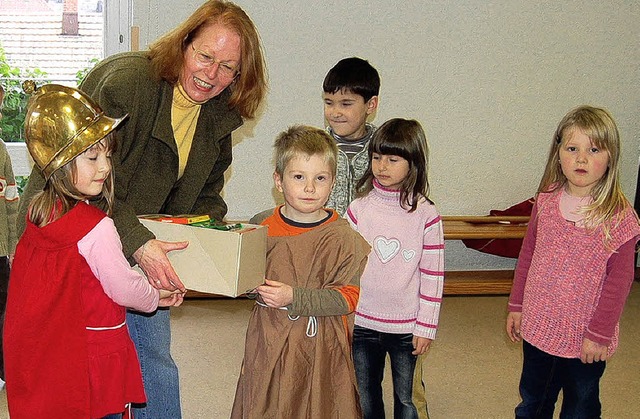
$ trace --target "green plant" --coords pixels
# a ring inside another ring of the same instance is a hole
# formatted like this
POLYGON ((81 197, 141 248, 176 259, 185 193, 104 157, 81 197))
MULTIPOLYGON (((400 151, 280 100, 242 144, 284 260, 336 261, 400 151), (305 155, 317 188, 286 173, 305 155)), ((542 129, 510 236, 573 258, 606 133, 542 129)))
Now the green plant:
POLYGON ((3 47, 0 44, 0 82, 3 85, 5 92, 4 102, 2 108, 2 119, 0 119, 0 134, 3 140, 9 142, 14 142, 23 141, 24 124, 26 105, 28 97, 23 91, 21 85, 24 80, 29 79, 35 80, 37 84, 42 84, 46 82, 47 74, 39 69, 20 69, 9 64, 3 47))
POLYGON ((100 61, 99 58, 94 58, 89 60, 89 64, 86 68, 78 70, 76 73, 76 77, 77 85, 79 86, 82 82, 90 70, 100 61))
MULTIPOLYGON (((23 81, 29 79, 34 80, 38 87, 48 82, 47 77, 47 73, 37 68, 33 69, 22 69, 9 65, 4 49, 0 43, 0 80, 5 90, 4 104, 2 108, 2 119, 0 119, 0 136, 4 141, 11 142, 20 142, 24 141, 24 124, 28 95, 23 92, 22 85, 23 81)), ((79 85, 93 67, 99 62, 98 58, 89 59, 87 68, 77 70, 76 75, 77 85, 79 85)))
POLYGON ((18 194, 21 196, 23 193, 27 183, 29 176, 15 176, 16 184, 16 185, 18 189, 18 194))

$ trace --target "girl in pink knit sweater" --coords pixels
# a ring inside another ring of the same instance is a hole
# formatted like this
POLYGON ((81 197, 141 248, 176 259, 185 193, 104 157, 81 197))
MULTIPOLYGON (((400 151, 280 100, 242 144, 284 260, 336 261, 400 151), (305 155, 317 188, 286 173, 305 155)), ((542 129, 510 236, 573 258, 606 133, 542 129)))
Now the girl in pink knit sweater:
POLYGON ((614 352, 618 343, 618 323, 633 280, 635 247, 640 235, 640 228, 637 216, 621 191, 618 169, 620 142, 617 126, 610 114, 603 109, 581 106, 570 111, 561 121, 554 136, 544 175, 539 186, 536 202, 519 257, 509 302, 506 326, 508 336, 514 342, 523 340, 524 361, 520 384, 521 403, 515 409, 516 418, 552 418, 559 391, 563 391, 561 418, 600 418, 599 382, 608 359, 614 352))
MULTIPOLYGON (((364 419, 385 418, 381 384, 383 377, 386 354, 390 357, 394 394, 394 418, 419 418, 417 408, 412 399, 412 393, 417 357, 427 352, 436 334, 443 289, 444 265, 444 245, 441 218, 435 206, 428 198, 429 186, 427 175, 428 153, 426 138, 421 126, 416 120, 392 119, 382 125, 374 134, 368 149, 370 165, 356 187, 358 194, 365 194, 349 205, 346 216, 352 225, 373 247, 360 282, 360 296, 356 311, 353 344, 353 354, 364 419)), ((422 407, 421 418, 427 415, 426 408, 422 407)))

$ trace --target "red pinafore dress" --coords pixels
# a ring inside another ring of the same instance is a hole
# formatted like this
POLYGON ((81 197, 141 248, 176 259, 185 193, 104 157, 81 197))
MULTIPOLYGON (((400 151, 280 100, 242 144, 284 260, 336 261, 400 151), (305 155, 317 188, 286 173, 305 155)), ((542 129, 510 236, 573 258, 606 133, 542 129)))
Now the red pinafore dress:
POLYGON ((84 203, 80 203, 61 218, 41 228, 29 222, 17 248, 11 273, 5 321, 4 337, 7 398, 11 419, 56 418, 75 419, 100 418, 110 414, 125 412, 125 404, 146 402, 138 358, 125 322, 126 309, 110 299, 78 250, 78 242, 92 230, 105 216, 103 212, 84 203))

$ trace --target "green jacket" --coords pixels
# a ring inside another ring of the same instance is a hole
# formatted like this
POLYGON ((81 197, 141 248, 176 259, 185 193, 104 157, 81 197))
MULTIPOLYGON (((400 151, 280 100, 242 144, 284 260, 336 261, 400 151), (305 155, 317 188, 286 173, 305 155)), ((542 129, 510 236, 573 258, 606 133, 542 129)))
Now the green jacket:
MULTIPOLYGON (((128 113, 128 117, 117 130, 117 148, 112 158, 115 181, 116 202, 114 206, 113 217, 122 241, 124 254, 128 257, 147 241, 155 237, 137 219, 136 215, 162 213, 167 214, 209 214, 220 221, 226 213, 227 207, 221 196, 224 180, 224 172, 232 162, 232 149, 231 132, 242 125, 243 121, 238 112, 228 108, 229 89, 202 105, 188 161, 182 178, 177 181, 178 167, 177 147, 171 124, 171 109, 173 93, 173 86, 166 82, 153 80, 150 75, 150 65, 145 52, 127 52, 108 57, 91 70, 80 87, 85 92, 97 101, 109 117, 121 117, 128 113)), ((27 204, 34 193, 42 189, 44 182, 39 172, 35 169, 30 178, 23 201, 27 204)), ((20 208, 23 220, 27 208, 20 208)))
POLYGON ((19 200, 18 190, 14 176, 10 157, 4 142, 0 139, 0 256, 8 256, 14 254, 18 238, 16 227, 16 220, 18 212, 19 200))

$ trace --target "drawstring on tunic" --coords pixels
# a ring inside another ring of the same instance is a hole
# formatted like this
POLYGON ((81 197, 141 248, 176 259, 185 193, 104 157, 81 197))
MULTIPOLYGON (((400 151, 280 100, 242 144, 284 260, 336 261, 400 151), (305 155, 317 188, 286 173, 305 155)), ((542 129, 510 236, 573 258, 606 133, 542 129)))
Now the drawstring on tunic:
MULTIPOLYGON (((317 320, 316 316, 309 316, 305 333, 307 337, 315 337, 317 334, 317 320)), ((297 321, 300 317, 299 315, 293 316, 287 313, 287 317, 292 321, 297 321)), ((268 308, 272 308, 260 301, 256 300, 256 304, 262 307, 268 308)), ((287 307, 279 307, 278 309, 285 310, 289 311, 287 307)))

